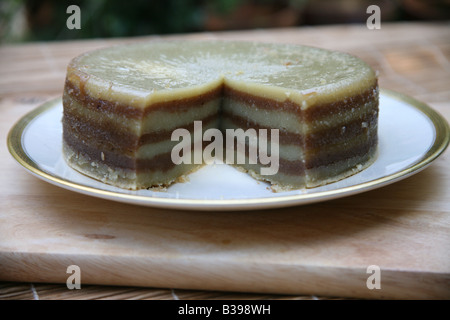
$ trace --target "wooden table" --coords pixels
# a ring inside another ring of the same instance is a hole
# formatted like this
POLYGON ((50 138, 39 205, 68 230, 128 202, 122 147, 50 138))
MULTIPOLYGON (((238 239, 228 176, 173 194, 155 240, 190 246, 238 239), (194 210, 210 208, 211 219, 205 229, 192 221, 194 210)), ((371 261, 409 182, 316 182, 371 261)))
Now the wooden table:
MULTIPOLYGON (((189 223, 192 216, 204 217, 205 213, 191 213, 143 208, 114 203, 70 192, 43 182, 24 171, 9 155, 5 142, 8 131, 19 118, 43 102, 61 95, 67 63, 73 57, 85 51, 114 44, 158 38, 154 36, 145 38, 34 43, 0 46, 0 134, 3 142, 0 146, 0 175, 2 180, 0 202, 0 281, 0 299, 242 299, 311 299, 337 297, 450 298, 450 161, 448 152, 444 153, 431 167, 408 179, 377 190, 350 197, 305 207, 246 213, 245 218, 252 223, 271 220, 283 228, 282 217, 302 220, 313 230, 319 230, 321 223, 327 219, 337 219, 339 228, 348 235, 333 231, 340 236, 332 241, 343 241, 346 236, 356 239, 363 230, 360 225, 371 224, 381 225, 391 230, 387 235, 396 233, 396 254, 423 254, 429 244, 431 261, 422 261, 439 272, 434 275, 426 274, 423 279, 411 278, 404 286, 405 290, 386 295, 355 292, 335 289, 329 291, 324 283, 317 284, 318 290, 302 293, 289 292, 274 294, 275 289, 259 290, 254 293, 240 293, 229 291, 239 286, 217 287, 203 292, 201 285, 181 289, 140 287, 136 284, 119 286, 83 285, 81 290, 68 290, 65 283, 53 284, 41 283, 39 263, 27 274, 21 273, 18 266, 17 271, 4 269, 12 263, 5 259, 8 241, 12 239, 39 239, 23 233, 27 220, 37 216, 44 218, 49 211, 60 214, 61 219, 74 218, 66 223, 76 223, 77 219, 112 219, 127 224, 127 217, 122 211, 133 211, 148 223, 152 219, 177 219, 178 224, 189 223), (7 230, 1 226, 11 225, 11 217, 17 215, 22 219, 13 223, 14 227, 7 230), (426 240, 439 242, 441 252, 433 252, 433 246, 426 240), (418 230, 417 240, 410 233, 409 228, 418 230), (430 279, 436 279, 436 283, 426 283, 430 279), (423 291, 421 286, 415 284, 423 280, 423 291), (434 292, 433 286, 440 287, 434 292)), ((428 104, 450 120, 450 25, 446 23, 405 23, 393 24, 383 23, 381 30, 368 30, 365 25, 351 25, 193 34, 170 36, 165 38, 214 39, 232 39, 303 44, 348 52, 362 58, 379 71, 380 86, 409 95, 428 104)), ((379 250, 375 242, 372 247, 366 243, 361 250, 352 251, 355 256, 346 259, 354 259, 364 255, 362 249, 379 250)), ((216 219, 228 228, 226 213, 216 219)), ((99 243, 106 240, 91 233, 92 242, 99 243)), ((232 213, 229 219, 240 219, 240 214, 232 213)), ((211 231, 221 230, 210 222, 211 231)), ((204 234, 197 234, 200 240, 207 241, 204 234)), ((373 238, 382 243, 383 239, 373 238)), ((257 228, 265 228, 263 223, 257 228)))

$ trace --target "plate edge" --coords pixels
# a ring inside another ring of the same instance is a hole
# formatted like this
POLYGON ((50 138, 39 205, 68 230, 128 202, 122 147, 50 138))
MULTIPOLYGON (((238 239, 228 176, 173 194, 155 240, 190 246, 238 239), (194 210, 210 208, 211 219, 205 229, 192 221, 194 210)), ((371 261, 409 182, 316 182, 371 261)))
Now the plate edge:
POLYGON ((121 194, 111 191, 101 190, 94 187, 84 186, 52 175, 44 171, 31 159, 27 155, 22 146, 22 136, 28 124, 36 117, 57 105, 62 100, 61 97, 46 102, 21 117, 11 128, 7 137, 7 144, 9 152, 18 163, 34 175, 50 183, 66 189, 88 195, 116 201, 147 206, 173 209, 194 210, 237 211, 276 208, 297 205, 302 205, 320 201, 331 200, 364 192, 393 183, 408 177, 424 169, 445 151, 450 141, 450 128, 445 118, 435 110, 426 104, 409 96, 390 90, 381 88, 380 93, 404 102, 420 111, 432 122, 436 135, 433 143, 425 155, 418 159, 416 163, 407 168, 390 175, 353 186, 311 194, 292 195, 261 199, 262 198, 217 200, 156 198, 137 195, 121 194), (294 203, 299 200, 306 200, 302 203, 294 203), (188 207, 194 205, 195 207, 188 207))

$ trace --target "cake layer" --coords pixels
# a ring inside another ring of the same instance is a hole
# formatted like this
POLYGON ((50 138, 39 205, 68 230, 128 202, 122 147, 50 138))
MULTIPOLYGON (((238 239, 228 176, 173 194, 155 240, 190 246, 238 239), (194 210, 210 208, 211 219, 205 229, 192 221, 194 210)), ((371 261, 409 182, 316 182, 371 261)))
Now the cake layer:
POLYGON ((244 163, 239 165, 235 164, 234 167, 249 174, 256 179, 262 181, 269 182, 272 186, 272 190, 277 191, 285 191, 293 189, 297 189, 306 187, 306 179, 305 172, 302 167, 300 163, 293 163, 292 165, 280 163, 280 170, 274 175, 261 175, 261 168, 267 168, 267 166, 259 164, 251 164, 247 156, 247 161, 244 163), (282 166, 284 168, 281 170, 282 166))
POLYGON ((316 102, 315 104, 310 103, 308 108, 304 108, 302 103, 300 104, 294 102, 287 97, 281 101, 262 96, 258 96, 229 87, 225 85, 224 88, 224 97, 228 97, 234 101, 243 103, 247 105, 252 105, 256 106, 260 109, 267 109, 271 114, 276 112, 283 111, 295 113, 300 113, 303 109, 302 116, 307 121, 312 122, 316 120, 322 120, 325 118, 333 118, 336 113, 343 113, 352 109, 352 112, 359 110, 361 106, 374 101, 378 96, 378 87, 376 79, 369 88, 365 88, 363 92, 358 92, 355 94, 342 97, 342 100, 335 99, 334 101, 326 103, 320 103, 316 102))
MULTIPOLYGON (((123 130, 119 129, 119 124, 113 124, 104 122, 96 122, 89 118, 79 117, 78 118, 70 114, 65 113, 63 124, 64 131, 72 135, 76 135, 78 139, 84 140, 85 142, 95 146, 109 150, 114 150, 119 153, 133 154, 140 148, 149 144, 170 140, 173 130, 166 130, 143 134, 139 136, 123 130)), ((216 110, 214 114, 208 115, 204 118, 195 118, 187 121, 179 127, 187 130, 192 133, 194 129, 193 121, 200 120, 207 127, 218 127, 219 115, 216 110)), ((172 118, 175 116, 168 114, 165 118, 172 118)))
POLYGON ((141 113, 130 111, 135 109, 129 106, 120 105, 110 101, 95 99, 85 92, 82 96, 77 89, 72 89, 73 85, 70 81, 66 81, 66 85, 63 96, 64 112, 66 114, 75 116, 80 119, 87 120, 91 119, 101 125, 104 123, 111 128, 111 130, 126 132, 133 132, 138 135, 156 131, 176 129, 181 125, 190 120, 199 119, 219 111, 221 97, 222 87, 220 86, 195 98, 187 99, 180 99, 171 101, 161 102, 141 113), (167 120, 166 113, 178 113, 180 117, 167 120), (112 113, 110 110, 116 110, 112 113))
MULTIPOLYGON (((356 119, 346 123, 345 126, 338 125, 332 128, 327 128, 316 132, 305 134, 301 134, 289 132, 283 129, 279 129, 279 139, 280 143, 287 144, 298 145, 313 150, 324 145, 330 145, 342 142, 368 132, 369 128, 373 128, 377 126, 378 117, 376 112, 373 114, 365 115, 365 117, 356 119)), ((245 118, 223 111, 222 114, 222 124, 226 121, 227 125, 222 127, 227 127, 232 123, 234 128, 253 128, 257 130, 264 129, 269 130, 277 127, 275 126, 271 128, 267 126, 260 125, 251 119, 245 118)), ((376 130, 374 130, 373 134, 376 134, 376 130)))
MULTIPOLYGON (((303 160, 303 145, 300 143, 291 143, 292 140, 282 141, 287 139, 281 139, 282 135, 280 130, 278 143, 277 143, 271 139, 270 127, 267 132, 267 152, 270 154, 272 151, 272 145, 278 149, 279 154, 283 156, 286 160, 294 161, 299 160, 303 160)), ((246 130, 249 128, 254 128, 259 131, 258 127, 248 126, 247 128, 244 124, 235 122, 226 117, 222 117, 221 122, 221 128, 227 128, 234 130, 240 128, 246 130)), ((257 148, 258 146, 259 140, 258 140, 247 143, 250 147, 257 148)), ((223 129, 221 130, 227 130, 223 129)))
POLYGON ((122 188, 135 190, 140 189, 159 186, 167 186, 177 181, 182 181, 184 176, 198 169, 202 165, 192 164, 182 164, 173 166, 164 170, 154 170, 138 171, 130 169, 118 167, 112 167, 98 160, 94 160, 84 154, 80 154, 77 150, 73 150, 69 144, 63 144, 63 153, 66 160, 72 167, 89 176, 105 183, 114 185, 122 188))
POLYGON ((375 161, 377 149, 376 145, 372 145, 371 147, 367 148, 365 153, 361 153, 350 158, 346 158, 342 160, 328 164, 327 166, 319 166, 315 168, 307 170, 307 182, 306 180, 307 187, 312 188, 320 186, 346 178, 359 172, 365 169, 375 161))
POLYGON ((356 138, 348 143, 344 143, 336 145, 331 148, 323 150, 319 150, 317 153, 309 155, 305 155, 304 162, 306 168, 311 169, 317 167, 329 165, 340 161, 340 160, 349 158, 367 153, 373 148, 377 146, 378 139, 376 135, 374 136, 370 136, 369 139, 363 138, 356 138))
MULTIPOLYGON (((302 160, 289 160, 285 158, 281 157, 278 160, 278 168, 276 174, 266 175, 267 180, 276 180, 277 175, 281 174, 295 176, 305 176, 305 168, 302 160)), ((253 167, 259 173, 261 168, 269 168, 271 164, 262 164, 258 161, 254 162, 249 156, 249 145, 243 146, 235 145, 235 146, 231 153, 234 157, 234 161, 227 163, 230 164, 240 166, 247 168, 253 167), (242 162, 240 162, 237 160, 240 155, 246 160, 242 162), (245 150, 243 152, 240 150, 245 150)), ((225 152, 229 152, 231 150, 227 149, 225 152)))
POLYGON ((130 189, 138 189, 138 183, 137 179, 138 175, 136 170, 117 168, 111 167, 98 161, 92 159, 78 150, 76 145, 73 146, 64 140, 63 147, 63 154, 66 161, 71 167, 88 176, 103 182, 114 185, 121 188, 130 189))
MULTIPOLYGON (((255 178, 262 181, 271 182, 273 191, 285 191, 304 187, 311 188, 320 186, 346 178, 363 170, 373 163, 376 155, 376 144, 372 141, 356 147, 350 150, 346 150, 344 158, 342 154, 334 154, 338 161, 332 161, 325 163, 321 163, 320 159, 326 159, 321 157, 317 163, 309 162, 310 167, 306 167, 302 161, 288 161, 280 157, 279 162, 279 171, 274 175, 260 175, 261 169, 269 166, 258 163, 252 164, 248 156, 249 154, 248 145, 244 154, 246 162, 237 164, 235 160, 234 164, 237 168, 241 168, 255 178)), ((236 157, 241 153, 236 146, 234 152, 236 157)))
MULTIPOLYGON (((74 132, 69 129, 63 130, 63 143, 92 161, 101 162, 111 168, 118 168, 141 171, 164 171, 177 165, 172 160, 171 155, 172 149, 180 142, 169 139, 158 143, 149 144, 142 146, 131 154, 125 153, 118 149, 110 149, 105 147, 105 144, 100 141, 86 140, 82 137, 80 137, 74 132)), ((212 121, 203 127, 203 132, 210 128, 214 128, 218 126, 217 121, 212 121)), ((209 142, 197 141, 202 147, 209 142)), ((193 139, 191 149, 194 153, 193 145, 197 142, 193 139)))
POLYGON ((76 152, 76 155, 83 158, 87 162, 91 163, 101 164, 113 170, 120 169, 138 173, 147 172, 166 172, 177 166, 172 160, 171 151, 159 154, 150 158, 134 158, 107 151, 100 151, 96 148, 84 145, 80 147, 79 143, 76 139, 72 139, 64 139, 64 145, 74 152, 76 152))
MULTIPOLYGON (((305 121, 303 116, 305 112, 299 108, 291 108, 292 104, 288 102, 289 108, 283 108, 281 102, 259 98, 259 100, 250 95, 232 95, 232 97, 226 97, 222 114, 222 128, 263 129, 269 130, 273 128, 280 128, 282 123, 287 123, 279 119, 288 118, 290 113, 294 114, 290 118, 290 125, 279 130, 279 144, 285 148, 280 148, 280 161, 284 159, 302 159, 306 168, 311 169, 322 166, 327 166, 343 159, 354 157, 367 153, 377 144, 377 132, 378 104, 371 99, 367 98, 368 101, 362 101, 363 105, 359 113, 352 112, 356 105, 351 104, 352 108, 340 108, 340 118, 346 118, 345 126, 338 122, 332 127, 329 121, 319 130, 317 123, 311 131, 311 122, 305 121), (265 116, 266 109, 272 112, 277 108, 284 110, 278 112, 272 128, 255 121, 260 120, 265 124, 269 124, 272 117, 265 116), (300 149, 296 154, 286 146, 296 145, 300 149), (295 127, 302 129, 291 132, 287 130, 295 127), (271 104, 276 105, 271 108, 271 104)), ((350 96, 348 100, 356 101, 363 98, 359 96, 355 98, 350 96)), ((319 106, 315 108, 326 108, 330 106, 319 106)), ((372 91, 368 91, 368 96, 372 95, 372 91)), ((324 117, 328 117, 327 113, 323 112, 324 117)), ((283 171, 281 164, 279 169, 283 171)), ((339 106, 340 102, 334 104, 339 106)))
MULTIPOLYGON (((301 167, 308 169, 313 169, 317 167, 326 166, 334 163, 343 159, 351 158, 368 153, 373 149, 376 149, 378 138, 376 134, 376 128, 371 128, 371 132, 368 134, 354 136, 352 139, 348 139, 343 143, 337 143, 332 145, 328 145, 327 148, 318 148, 314 150, 314 152, 309 149, 306 150, 301 146, 286 144, 281 144, 278 146, 279 150, 279 155, 280 171, 283 171, 283 164, 284 162, 289 169, 284 173, 294 172, 295 170, 294 165, 299 165, 301 162, 301 167)), ((250 148, 253 148, 257 150, 258 142, 251 143, 247 141, 244 149, 247 156, 250 154, 250 148)), ((242 128, 241 126, 229 122, 225 119, 226 126, 231 129, 242 128)), ((270 143, 269 143, 268 153, 270 156, 270 143)))
POLYGON ((139 118, 153 112, 160 110, 167 112, 176 112, 189 111, 197 106, 202 106, 205 102, 213 100, 222 96, 222 86, 220 83, 212 88, 207 88, 201 93, 199 95, 186 98, 176 99, 170 99, 166 101, 161 101, 151 104, 151 107, 143 108, 137 108, 127 104, 106 100, 92 96, 87 92, 83 91, 79 88, 74 83, 67 79, 65 82, 65 93, 81 104, 86 108, 97 111, 109 114, 115 114, 123 116, 126 118, 139 118))
POLYGON ((364 121, 369 118, 378 116, 378 91, 376 81, 373 88, 371 87, 362 94, 347 97, 342 100, 327 104, 320 104, 312 106, 304 111, 301 106, 294 103, 288 99, 282 102, 271 99, 261 97, 257 97, 250 94, 224 87, 224 101, 223 112, 229 114, 249 119, 263 127, 272 126, 294 133, 301 134, 323 130, 324 129, 346 124, 354 119, 360 119, 364 121), (329 113, 334 107, 339 117, 329 113))

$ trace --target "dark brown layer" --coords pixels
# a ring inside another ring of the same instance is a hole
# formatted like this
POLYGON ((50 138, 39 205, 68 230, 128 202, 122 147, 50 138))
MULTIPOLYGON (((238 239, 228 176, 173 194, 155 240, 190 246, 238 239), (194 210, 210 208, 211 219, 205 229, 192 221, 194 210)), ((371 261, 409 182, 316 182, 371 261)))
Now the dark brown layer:
POLYGON ((176 166, 171 159, 171 152, 158 155, 150 159, 137 159, 106 150, 102 151, 90 145, 87 145, 69 135, 70 136, 64 136, 64 143, 76 152, 78 152, 90 161, 102 163, 113 169, 117 168, 122 169, 136 171, 139 173, 142 172, 161 171, 165 172, 176 166))
POLYGON ((378 84, 376 81, 373 86, 359 94, 349 97, 344 100, 334 102, 326 104, 318 105, 311 107, 306 109, 303 113, 304 120, 308 121, 312 121, 337 114, 341 112, 345 112, 354 108, 356 109, 365 104, 374 101, 376 102, 374 107, 378 112, 378 84))
POLYGON ((376 81, 371 87, 361 93, 336 102, 314 106, 302 111, 299 105, 288 99, 282 102, 257 96, 230 88, 231 87, 224 86, 224 96, 248 105, 255 105, 258 109, 279 110, 294 113, 305 121, 314 121, 341 112, 345 112, 353 108, 357 108, 366 103, 372 101, 376 101, 376 105, 378 108, 378 85, 376 81))
MULTIPOLYGON (((144 134, 139 139, 138 145, 141 146, 146 144, 158 142, 171 139, 172 134, 175 129, 172 130, 160 131, 159 132, 144 134)), ((202 127, 204 128, 210 125, 213 121, 218 120, 219 114, 215 113, 217 114, 212 114, 202 119, 193 120, 196 121, 202 121, 202 127)), ((177 128, 187 129, 190 133, 194 133, 194 122, 178 127, 177 128)))
POLYGON ((67 79, 66 79, 65 83, 63 99, 63 106, 69 103, 66 99, 70 97, 76 101, 81 105, 86 108, 97 111, 102 112, 116 114, 125 116, 129 118, 138 118, 142 117, 144 113, 143 109, 137 108, 123 104, 115 103, 108 101, 100 99, 96 99, 92 97, 85 93, 84 86, 79 88, 67 79))
MULTIPOLYGON (((176 166, 172 161, 171 152, 158 155, 150 159, 136 159, 122 155, 117 154, 106 150, 101 152, 97 148, 81 143, 77 139, 73 139, 71 135, 67 137, 64 137, 64 141, 72 150, 76 150, 90 161, 102 163, 114 169, 115 168, 137 171, 139 173, 144 172, 159 171, 166 172, 176 166)), ((292 175, 304 176, 304 166, 302 161, 291 161, 280 158, 279 161, 279 172, 292 175)))
MULTIPOLYGON (((322 154, 309 157, 305 162, 298 160, 291 161, 280 157, 279 162, 279 172, 282 173, 292 175, 304 175, 305 169, 313 169, 324 166, 327 166, 344 160, 362 156, 365 154, 369 154, 372 149, 376 147, 378 138, 375 134, 374 136, 372 136, 364 143, 356 145, 348 149, 343 148, 337 152, 329 154, 322 154)), ((249 156, 249 147, 247 143, 245 146, 245 154, 249 156)), ((236 153, 237 150, 237 145, 235 143, 234 149, 236 153)), ((262 167, 267 167, 271 165, 267 165, 262 167)))
POLYGON ((158 171, 166 172, 175 167, 177 165, 172 162, 171 153, 172 152, 168 152, 168 153, 161 154, 154 157, 150 159, 138 159, 137 162, 137 172, 141 172, 158 171))
MULTIPOLYGON (((305 169, 303 163, 300 161, 291 161, 284 159, 280 158, 282 159, 279 159, 279 169, 277 173, 279 173, 291 176, 300 176, 304 177, 305 175, 305 169)), ((257 164, 262 168, 270 168, 270 163, 269 165, 265 165, 257 164)), ((272 176, 276 176, 276 173, 275 175, 272 176)))
MULTIPOLYGON (((345 130, 343 130, 341 125, 331 128, 324 129, 313 133, 307 134, 305 137, 300 134, 290 132, 279 129, 279 140, 280 144, 297 145, 310 149, 314 149, 326 145, 330 145, 339 143, 345 140, 352 139, 360 135, 367 134, 367 131, 377 125, 378 115, 375 111, 375 113, 362 115, 363 117, 355 119, 345 124, 345 130), (366 122, 369 127, 362 127, 362 122, 366 122)), ((273 129, 259 124, 248 119, 233 114, 228 112, 222 112, 222 117, 230 121, 237 126, 245 130, 252 127, 254 130, 264 129, 268 130, 273 129)), ((268 138, 270 142, 270 135, 268 138)))
MULTIPOLYGON (((75 85, 66 78, 64 92, 70 97, 86 108, 98 111, 120 115, 129 118, 140 118, 154 111, 161 110, 168 112, 178 112, 201 106, 210 101, 222 97, 222 86, 220 86, 211 91, 194 97, 174 100, 166 102, 161 102, 153 104, 146 108, 138 108, 101 99, 97 99, 90 96, 83 90, 81 90, 75 85)), ((66 103, 63 99, 63 104, 66 103)))
MULTIPOLYGON (((298 176, 304 176, 305 170, 304 164, 302 160, 288 160, 280 157, 279 160, 279 168, 278 172, 281 173, 298 176)), ((248 149, 250 148, 248 144, 246 143, 244 148, 245 150, 245 154, 247 157, 247 161, 250 150, 248 149)), ((236 161, 237 152, 238 148, 238 144, 236 142, 234 145, 234 150, 231 152, 234 152, 235 156, 235 163, 236 161)), ((270 164, 264 165, 260 164, 262 163, 256 163, 262 167, 270 167, 270 164)), ((225 148, 225 152, 229 152, 227 151, 230 150, 225 148)))
POLYGON ((244 92, 233 89, 227 86, 220 86, 209 92, 191 98, 179 99, 166 102, 160 102, 143 109, 99 99, 94 98, 90 96, 67 79, 66 79, 64 92, 71 97, 84 106, 94 110, 122 115, 131 118, 138 118, 157 110, 163 110, 169 112, 175 112, 201 106, 205 103, 217 98, 226 97, 252 105, 253 104, 260 108, 283 110, 294 113, 308 121, 316 120, 339 112, 343 112, 349 109, 356 108, 370 101, 377 101, 378 106, 378 85, 376 81, 370 88, 359 94, 349 97, 344 100, 326 104, 313 106, 302 112, 300 106, 288 99, 282 102, 252 95, 244 92))
MULTIPOLYGON (((240 128, 244 130, 251 128, 257 130, 264 129, 268 130, 268 134, 269 133, 271 128, 259 124, 246 118, 236 115, 226 111, 222 110, 222 115, 221 113, 222 118, 228 120, 240 128)), ((298 145, 303 146, 303 137, 302 135, 285 131, 286 130, 279 129, 279 143, 281 144, 298 145)), ((270 134, 267 135, 268 141, 270 141, 270 134)))
POLYGON ((370 114, 366 114, 362 117, 351 121, 344 125, 340 125, 335 127, 322 130, 306 135, 304 143, 304 147, 308 150, 313 150, 324 146, 342 143, 345 141, 353 139, 359 136, 366 136, 370 130, 377 127, 378 123, 378 112, 370 114), (368 125, 365 127, 361 126, 364 121, 368 125))
POLYGON ((318 154, 320 155, 305 155, 305 167, 308 169, 312 169, 318 167, 330 165, 330 164, 366 154, 371 150, 376 147, 378 141, 378 137, 375 133, 374 135, 370 136, 366 142, 362 144, 357 145, 349 149, 345 149, 345 144, 343 144, 343 147, 340 151, 329 154, 323 153, 318 154))
POLYGON ((75 152, 77 152, 85 157, 90 161, 97 161, 106 165, 112 168, 118 168, 125 169, 136 170, 137 166, 135 158, 126 156, 121 153, 118 153, 113 150, 105 148, 99 148, 91 144, 87 144, 80 139, 75 135, 68 130, 63 130, 63 142, 68 146, 75 152))
MULTIPOLYGON (((63 123, 64 129, 64 138, 74 149, 86 152, 88 148, 92 151, 88 153, 92 159, 95 153, 100 160, 100 154, 98 150, 103 151, 106 160, 113 162, 115 166, 132 169, 136 167, 131 158, 136 150, 136 146, 141 146, 148 143, 152 143, 165 140, 170 140, 172 131, 167 131, 148 135, 144 135, 139 139, 133 135, 127 135, 122 132, 116 132, 107 128, 99 128, 85 120, 79 121, 69 114, 67 114, 63 123), (86 141, 79 143, 74 143, 78 141, 86 141)), ((367 128, 361 128, 361 120, 358 119, 356 122, 347 124, 345 132, 343 134, 341 127, 325 130, 316 134, 311 134, 306 137, 306 142, 308 150, 326 144, 335 144, 342 140, 354 138, 362 134, 366 134, 367 128)), ((342 152, 325 157, 329 162, 325 161, 322 152, 317 156, 312 153, 306 161, 308 169, 319 166, 328 164, 339 160, 350 153, 343 147, 342 152)), ((262 129, 270 129, 243 118, 226 113, 224 116, 243 129, 252 128, 257 130, 262 129)), ((302 146, 302 136, 280 130, 279 138, 281 144, 294 144, 302 146)), ((294 173, 294 169, 300 166, 301 161, 292 163, 281 158, 280 161, 280 169, 286 167, 289 173, 294 173)), ((376 125, 377 119, 376 115, 370 118, 365 120, 370 126, 376 125)), ((208 123, 215 120, 216 114, 203 119, 204 125, 208 125, 208 123)), ((371 140, 366 149, 360 150, 367 150, 376 143, 376 134, 371 137, 371 140)), ((193 133, 193 123, 183 127, 193 133)))
MULTIPOLYGON (((92 161, 97 161, 113 168, 117 168, 135 170, 138 172, 159 171, 166 171, 176 166, 171 159, 171 152, 165 153, 154 157, 150 159, 136 159, 112 152, 107 150, 101 151, 97 148, 86 144, 77 139, 72 134, 64 135, 64 141, 72 150, 76 150, 92 161)), ((307 160, 304 164, 301 160, 291 161, 281 158, 279 160, 279 172, 292 175, 303 175, 305 169, 313 169, 319 167, 324 166, 347 159, 366 154, 373 148, 376 147, 377 137, 373 136, 366 143, 359 145, 347 150, 344 149, 329 155, 317 157, 307 160)), ((203 142, 205 147, 208 142, 203 142)), ((245 153, 248 154, 248 149, 245 153)))
POLYGON ((137 150, 139 139, 134 134, 122 129, 118 129, 116 124, 112 124, 111 122, 99 122, 93 121, 84 117, 77 117, 65 111, 62 123, 63 127, 63 132, 65 136, 69 135, 77 136, 79 139, 87 141, 93 145, 101 146, 101 149, 113 150, 116 152, 132 154, 137 150))
MULTIPOLYGON (((126 153, 130 154, 134 152, 140 147, 146 144, 159 142, 161 141, 170 140, 173 130, 167 130, 149 133, 145 134, 140 137, 121 128, 119 124, 106 119, 101 122, 93 120, 89 118, 71 114, 69 110, 64 110, 63 125, 63 131, 75 134, 80 138, 98 146, 104 148, 118 152, 126 153)), ((196 119, 202 122, 203 127, 207 126, 217 119, 218 114, 213 114, 201 119, 196 119)), ((178 127, 186 129, 192 133, 194 130, 194 122, 178 127)))
POLYGON ((233 89, 227 86, 224 86, 224 90, 223 96, 230 99, 252 106, 253 105, 260 109, 277 110, 293 113, 300 117, 302 116, 300 106, 292 101, 288 99, 282 102, 275 100, 257 96, 244 92, 233 89))

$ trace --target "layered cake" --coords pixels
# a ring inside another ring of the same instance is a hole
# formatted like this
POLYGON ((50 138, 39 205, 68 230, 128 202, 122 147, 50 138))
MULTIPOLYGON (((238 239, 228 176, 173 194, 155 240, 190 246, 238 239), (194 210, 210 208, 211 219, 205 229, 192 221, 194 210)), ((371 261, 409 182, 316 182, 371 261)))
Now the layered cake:
POLYGON ((348 54, 303 46, 241 42, 201 41, 159 41, 107 48, 87 53, 72 60, 68 67, 63 97, 63 155, 70 166, 91 177, 112 185, 133 190, 158 186, 167 186, 205 164, 205 158, 199 156, 212 140, 219 143, 217 133, 223 133, 223 151, 216 148, 214 154, 259 179, 270 182, 274 190, 283 190, 314 187, 337 181, 361 171, 373 162, 377 147, 378 89, 376 74, 369 66, 359 59, 348 54), (192 134, 188 141, 191 153, 183 155, 184 162, 174 161, 173 152, 182 139, 174 140, 173 133, 177 128, 192 134), (232 138, 236 142, 229 145, 225 143, 229 134, 238 131, 246 133, 256 132, 257 136, 248 134, 245 139, 232 138), (270 164, 260 151, 262 146, 267 147, 267 156, 273 155, 270 164), (272 167, 275 162, 276 168, 265 175, 263 169, 272 167), (265 133, 264 140, 257 133, 265 133), (212 139, 209 133, 216 133, 212 139))

